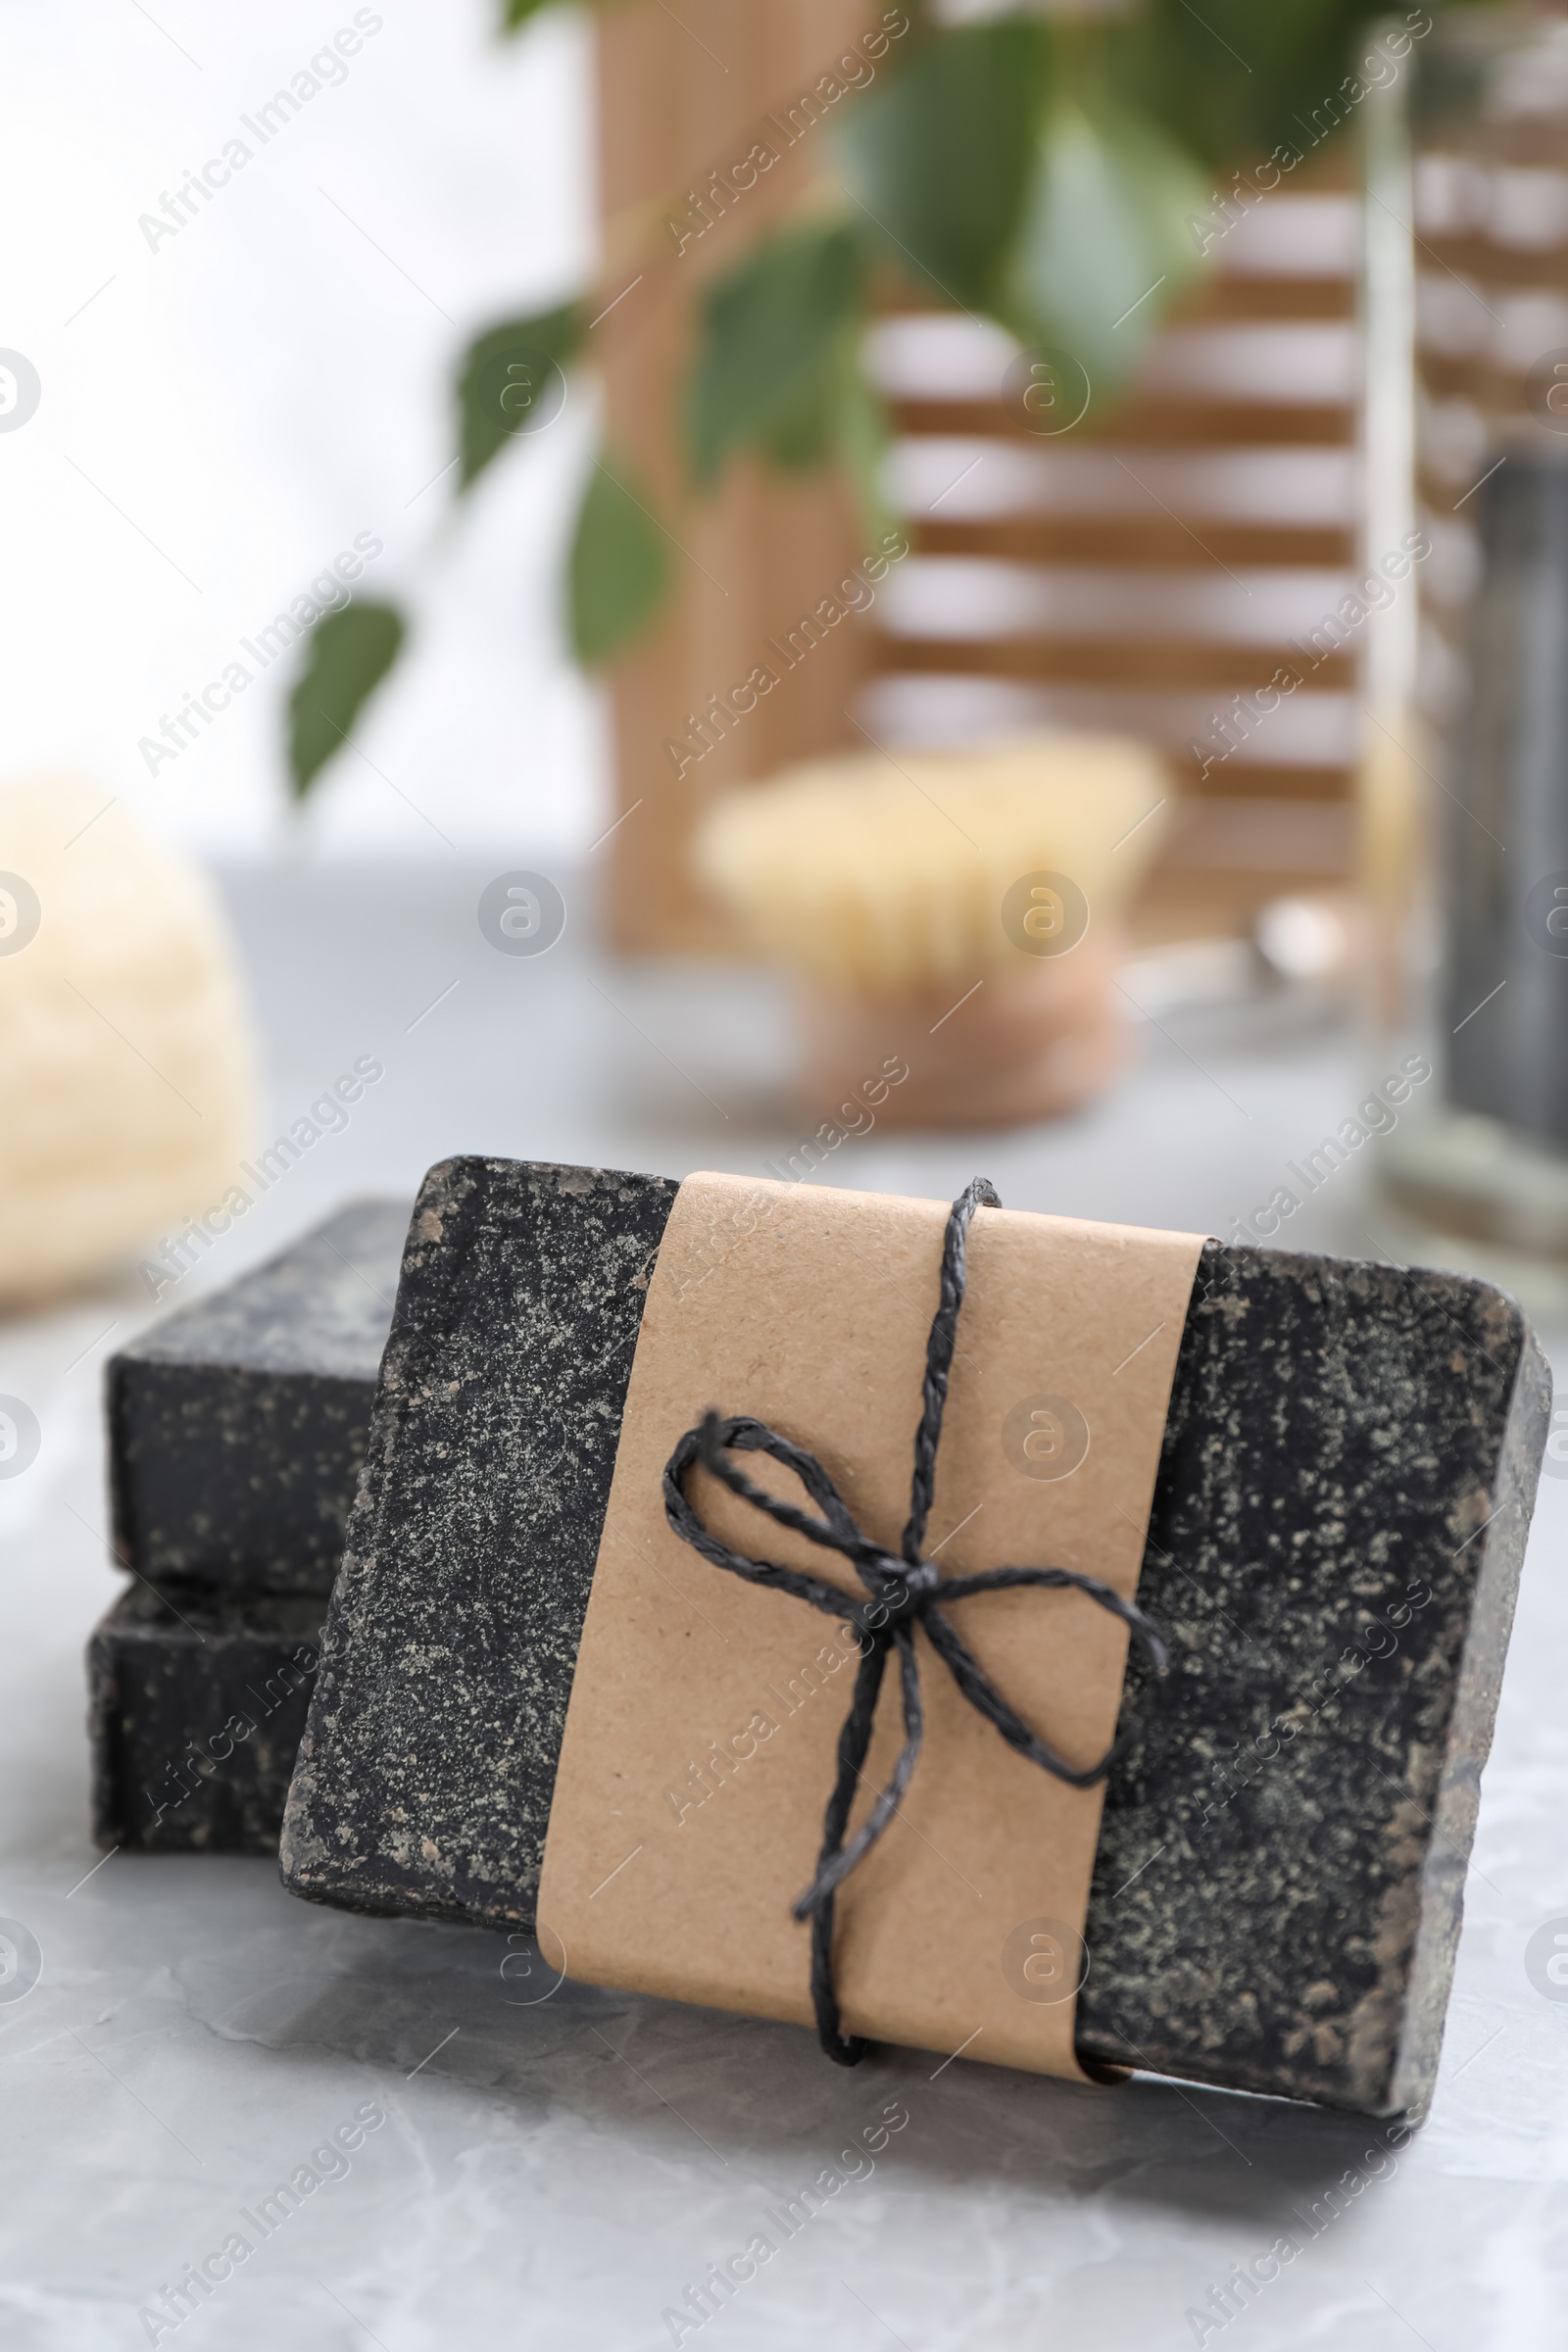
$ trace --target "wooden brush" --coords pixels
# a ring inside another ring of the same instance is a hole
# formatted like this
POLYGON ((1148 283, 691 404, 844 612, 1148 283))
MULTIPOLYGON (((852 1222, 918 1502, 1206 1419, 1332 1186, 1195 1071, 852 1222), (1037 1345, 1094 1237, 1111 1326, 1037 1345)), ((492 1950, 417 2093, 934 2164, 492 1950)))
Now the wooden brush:
POLYGON ((1155 754, 1130 738, 1044 733, 964 752, 902 751, 814 762, 716 801, 697 836, 696 870, 756 949, 794 971, 804 991, 807 1091, 814 1102, 833 1105, 891 1055, 909 1066, 881 1114, 901 1124, 960 1126, 1008 1123, 1071 1109, 1108 1082, 1127 1054, 1112 984, 1123 911, 1164 832, 1172 787, 1155 754))

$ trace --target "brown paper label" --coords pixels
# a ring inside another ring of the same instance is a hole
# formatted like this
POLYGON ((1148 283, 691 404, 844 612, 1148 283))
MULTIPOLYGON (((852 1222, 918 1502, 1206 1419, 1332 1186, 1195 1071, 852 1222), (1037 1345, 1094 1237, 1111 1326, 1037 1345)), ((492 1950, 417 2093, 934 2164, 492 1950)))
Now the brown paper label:
MULTIPOLYGON (((700 1174, 681 1186, 650 1285, 558 1771, 539 1899, 540 1932, 572 1978, 809 2025, 808 1931, 790 1910, 812 1877, 858 1658, 850 1629, 792 1596, 758 1589, 705 1562, 666 1526, 661 1481, 669 1452, 708 1408, 754 1415, 818 1455, 861 1528, 896 1553, 906 1515, 927 1336, 937 1302, 946 1204, 700 1174)), ((1003 1565, 1064 1566, 1135 1592, 1175 1364, 1201 1239, 983 1208, 976 1213, 926 1548, 948 1576, 1003 1565)), ((960 1694, 922 1631, 916 1635, 927 1734, 902 1813, 838 1894, 834 1969, 847 2032, 1082 2080, 1073 2050, 1074 2002, 1102 1791, 1074 1791, 1011 1750, 960 1694)), ((1122 1626, 1082 1594, 1027 1589, 974 1595, 951 1606, 952 1620, 995 1683, 1054 1748, 1081 1767, 1113 1739, 1127 1647, 1122 1626)), ((745 1554, 807 1569, 860 1593, 850 1563, 773 1524, 698 1470, 688 1492, 709 1528, 745 1554)), ((885 1680, 856 1825, 889 1775, 903 1738, 895 1668, 885 1680)), ((796 1482, 769 1459, 745 1456, 751 1478, 809 1508, 796 1482)))

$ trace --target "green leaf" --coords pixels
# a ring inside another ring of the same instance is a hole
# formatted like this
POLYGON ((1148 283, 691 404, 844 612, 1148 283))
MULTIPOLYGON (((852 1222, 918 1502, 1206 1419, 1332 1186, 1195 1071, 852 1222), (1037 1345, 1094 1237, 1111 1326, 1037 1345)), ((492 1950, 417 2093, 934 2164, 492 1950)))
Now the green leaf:
MULTIPOLYGON (((1148 0, 1111 38, 1118 87, 1210 168, 1239 167, 1247 173, 1267 166, 1277 147, 1299 158, 1311 153, 1354 112, 1358 68, 1387 24, 1400 25, 1382 0, 1204 0, 1199 9, 1182 0, 1148 0)), ((1424 48, 1420 38, 1404 59, 1376 67, 1378 78, 1407 74, 1424 48)))
POLYGON ((1026 340, 1065 348, 1086 370, 1097 401, 1119 390, 1173 298, 1203 265, 1187 220, 1206 196, 1207 181, 1189 158, 1152 126, 1124 109, 1093 118, 1080 107, 1063 103, 1054 110, 1042 138, 1009 284, 1011 322, 1026 340))
POLYGON ((394 663, 406 636, 405 621, 395 609, 382 603, 354 603, 319 619, 306 641, 305 668, 289 700, 289 763, 294 798, 304 801, 319 771, 347 740, 363 706, 394 663))
POLYGON ((589 667, 605 664, 651 621, 664 595, 671 569, 666 537, 652 514, 644 489, 628 479, 628 469, 612 462, 607 453, 595 463, 580 509, 568 567, 569 637, 576 661, 589 667))
POLYGON ((504 321, 477 337, 465 356, 457 386, 460 431, 460 489, 466 488, 513 436, 541 429, 559 414, 566 393, 564 370, 580 344, 586 326, 583 306, 571 302, 545 313, 504 321))
POLYGON ((689 433, 693 468, 700 483, 711 484, 732 453, 750 446, 790 466, 818 463, 832 445, 829 415, 841 344, 859 322, 863 260, 858 232, 851 223, 830 220, 786 229, 759 245, 709 290, 690 393, 689 433))
POLYGON ((837 370, 829 365, 800 389, 796 399, 757 435, 756 447, 776 466, 786 472, 806 472, 829 462, 835 447, 837 370))
POLYGON ((501 0, 502 14, 502 31, 504 35, 519 30, 550 6, 560 4, 560 0, 501 0))
POLYGON ((986 308, 996 299, 1003 261, 1020 219, 1034 157, 1035 128, 1049 82, 1051 54, 1048 28, 1039 22, 1016 18, 941 31, 919 40, 884 81, 856 100, 839 132, 840 151, 851 191, 863 207, 886 257, 926 293, 938 292, 959 307, 986 308))
POLYGON ((899 522, 884 491, 884 469, 891 437, 884 403, 865 377, 857 348, 848 344, 844 347, 836 391, 833 436, 836 454, 848 477, 867 546, 881 541, 899 522))

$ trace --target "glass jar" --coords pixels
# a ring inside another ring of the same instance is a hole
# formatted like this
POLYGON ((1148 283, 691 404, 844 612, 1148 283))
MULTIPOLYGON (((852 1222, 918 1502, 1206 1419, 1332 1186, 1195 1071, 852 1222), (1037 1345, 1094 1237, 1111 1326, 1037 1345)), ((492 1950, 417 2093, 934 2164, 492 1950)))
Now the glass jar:
MULTIPOLYGON (((1409 713, 1401 733, 1430 815, 1423 852, 1406 860, 1425 882, 1405 910, 1372 877, 1367 895, 1385 941, 1398 923, 1411 992, 1383 987, 1382 1011, 1433 1072, 1419 1108, 1383 1141, 1378 1173, 1382 1234, 1402 1256, 1490 1274, 1551 1321, 1568 1317, 1568 17, 1558 7, 1447 15, 1433 31, 1410 82, 1416 525, 1429 550, 1420 567, 1409 713)), ((1369 137, 1369 218, 1374 245, 1380 197, 1375 130, 1369 137)), ((1369 329, 1376 352, 1377 270, 1369 270, 1369 329)), ((1376 442, 1379 381, 1369 383, 1370 436, 1376 442)), ((1375 865, 1377 794, 1364 812, 1375 865)))

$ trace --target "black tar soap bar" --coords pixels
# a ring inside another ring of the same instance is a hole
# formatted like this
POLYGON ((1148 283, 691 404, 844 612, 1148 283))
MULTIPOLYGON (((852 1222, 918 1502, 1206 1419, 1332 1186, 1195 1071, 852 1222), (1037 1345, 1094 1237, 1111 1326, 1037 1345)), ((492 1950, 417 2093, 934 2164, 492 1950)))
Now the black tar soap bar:
MULTIPOLYGON (((1154 1690, 1130 1672, 1124 1711, 1137 1736, 1109 1783, 1088 1916, 1089 1973, 1077 1999, 1081 2055, 1377 2114, 1424 2105, 1435 2075, 1473 1825, 1551 1396, 1546 1364, 1512 1300, 1467 1278, 1209 1244, 1202 1256, 1183 1334, 1138 1597, 1170 1635, 1175 1671, 1154 1690)), ((297 1894, 357 1909, 522 1927, 531 1923, 557 1758, 649 1274, 676 1188, 661 1179, 466 1158, 431 1171, 416 1210, 357 1502, 280 1842, 284 1881, 297 1894)))
POLYGON ((349 1204, 276 1258, 165 1319, 113 1357, 107 1370, 112 1518, 122 1562, 157 1587, 189 1581, 237 1593, 328 1593, 363 1456, 378 1362, 388 1331, 409 1212, 406 1202, 366 1199, 349 1204))
POLYGON ((93 1762, 94 1834, 104 1845, 161 1851, 275 1852, 283 1808, 318 1659, 322 1606, 318 1597, 270 1596, 241 1601, 182 1592, 176 1604, 137 1584, 120 1599, 95 1630, 88 1646, 89 1714, 93 1762))

